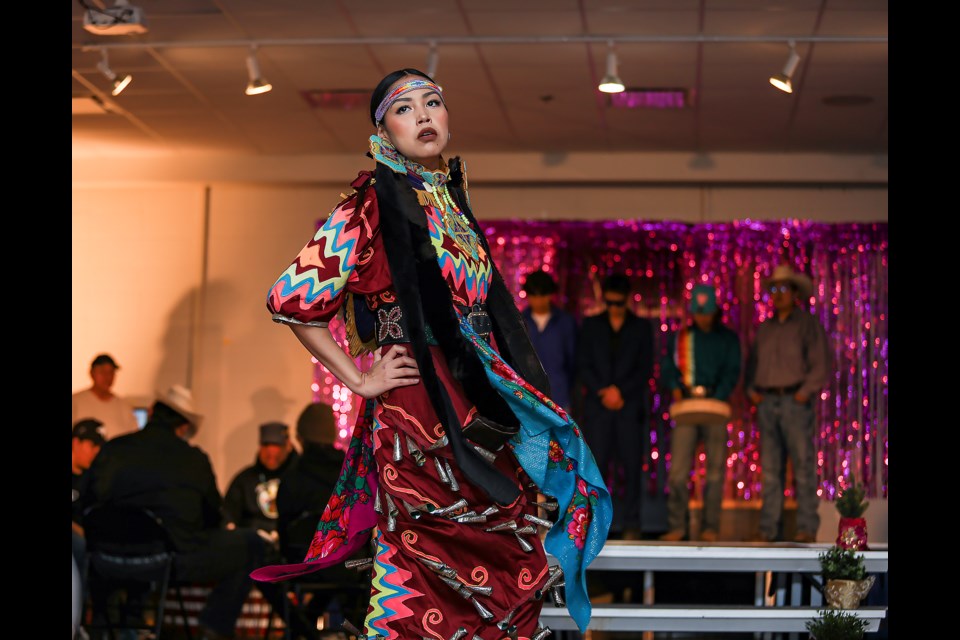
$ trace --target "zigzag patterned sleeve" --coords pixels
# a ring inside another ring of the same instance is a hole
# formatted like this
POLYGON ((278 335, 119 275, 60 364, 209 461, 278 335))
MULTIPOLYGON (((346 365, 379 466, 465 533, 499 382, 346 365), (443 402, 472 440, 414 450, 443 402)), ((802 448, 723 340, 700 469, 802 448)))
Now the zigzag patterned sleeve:
POLYGON ((343 294, 359 277, 356 272, 358 261, 371 243, 375 223, 368 216, 370 201, 359 202, 357 197, 350 197, 336 207, 315 235, 304 247, 290 266, 285 269, 270 289, 267 298, 267 307, 275 322, 325 326, 333 319, 343 302, 343 294))

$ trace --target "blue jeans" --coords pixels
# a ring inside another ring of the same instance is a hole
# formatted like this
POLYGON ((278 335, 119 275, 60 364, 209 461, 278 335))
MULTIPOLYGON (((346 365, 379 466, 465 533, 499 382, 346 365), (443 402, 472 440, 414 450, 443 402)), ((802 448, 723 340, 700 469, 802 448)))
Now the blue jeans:
POLYGON ((699 442, 703 440, 706 459, 706 478, 703 500, 704 504, 701 531, 708 530, 719 532, 723 485, 725 471, 727 432, 725 426, 683 425, 674 427, 671 433, 671 464, 668 476, 669 495, 667 501, 667 513, 668 527, 670 531, 682 530, 687 531, 688 523, 689 481, 694 455, 699 442))
POLYGON ((757 408, 757 418, 760 435, 760 461, 762 469, 762 502, 759 527, 760 532, 772 539, 779 538, 781 533, 784 490, 785 465, 787 457, 791 460, 796 491, 797 511, 797 531, 816 535, 819 525, 817 486, 817 459, 814 441, 815 412, 811 402, 801 404, 795 401, 791 395, 777 395, 769 394, 764 396, 757 408))

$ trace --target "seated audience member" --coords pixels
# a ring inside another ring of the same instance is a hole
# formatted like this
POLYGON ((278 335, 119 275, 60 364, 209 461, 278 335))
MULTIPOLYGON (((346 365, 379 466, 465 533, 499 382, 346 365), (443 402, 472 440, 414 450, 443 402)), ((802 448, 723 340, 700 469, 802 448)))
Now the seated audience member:
MULTIPOLYGON (((336 485, 345 454, 334 446, 338 433, 332 408, 322 403, 316 402, 308 405, 301 413, 297 422, 297 435, 302 451, 299 461, 285 476, 279 488, 277 497, 278 523, 281 547, 287 562, 301 562, 306 555, 312 538, 312 533, 336 485)), ((331 623, 336 625, 340 616, 345 615, 354 624, 363 620, 350 618, 364 615, 362 611, 356 611, 359 604, 355 598, 345 597, 334 598, 329 592, 314 595, 305 615, 314 619, 327 613, 331 623)), ((337 583, 356 588, 363 588, 369 585, 368 573, 348 569, 341 563, 322 570, 316 574, 323 582, 337 583)))
POLYGON ((168 530, 178 553, 175 562, 175 577, 179 580, 214 585, 198 617, 203 639, 233 638, 237 621, 252 584, 249 573, 262 564, 265 542, 250 528, 222 529, 222 501, 208 454, 187 442, 198 432, 202 417, 194 408, 191 390, 175 384, 154 403, 149 420, 143 429, 108 441, 89 469, 90 478, 84 503, 145 507, 160 517, 168 530))
POLYGON ((85 543, 82 522, 83 503, 82 497, 85 492, 85 485, 89 476, 86 472, 98 454, 105 441, 103 433, 103 423, 98 420, 89 418, 80 420, 74 424, 72 434, 72 464, 73 468, 72 487, 72 511, 73 555, 79 570, 83 567, 85 551, 85 543))
MULTIPOLYGON (((285 540, 284 536, 290 523, 307 512, 316 512, 318 520, 335 487, 344 457, 344 452, 336 448, 337 430, 332 408, 317 401, 306 406, 298 418, 296 432, 302 451, 298 464, 286 475, 277 493, 278 529, 283 545, 302 544, 305 556, 310 540, 285 540)), ((298 562, 304 558, 289 559, 298 562)))
POLYGON ((114 383, 116 372, 119 368, 115 360, 109 354, 98 354, 91 363, 89 373, 93 386, 72 394, 72 419, 74 423, 84 418, 95 418, 104 424, 103 435, 107 439, 138 430, 138 424, 132 407, 127 401, 113 393, 111 389, 114 383))
POLYGON ((276 496, 283 477, 296 463, 299 456, 293 448, 288 425, 278 422, 270 422, 259 426, 259 445, 254 463, 238 472, 231 482, 224 496, 225 521, 227 528, 250 527, 271 535, 277 530, 277 517, 276 496))

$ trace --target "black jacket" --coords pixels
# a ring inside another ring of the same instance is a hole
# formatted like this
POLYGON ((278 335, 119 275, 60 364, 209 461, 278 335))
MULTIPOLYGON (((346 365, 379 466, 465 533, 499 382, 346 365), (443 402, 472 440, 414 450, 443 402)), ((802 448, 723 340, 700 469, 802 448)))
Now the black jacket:
POLYGON ((224 513, 225 523, 233 523, 240 527, 250 527, 267 531, 274 531, 277 525, 275 504, 271 506, 266 496, 258 497, 258 486, 276 479, 281 487, 286 475, 296 464, 299 454, 293 449, 280 467, 272 471, 263 466, 258 456, 254 463, 238 472, 231 482, 224 496, 224 513), (265 503, 261 506, 261 498, 265 503), (267 506, 267 512, 262 508, 267 506))
POLYGON ((120 506, 140 506, 148 508, 161 518, 168 529, 178 550, 187 551, 196 549, 205 539, 205 531, 219 528, 222 511, 222 499, 217 488, 213 468, 206 453, 180 438, 169 429, 148 423, 143 430, 111 439, 104 444, 88 470, 89 478, 88 490, 83 499, 86 507, 100 502, 120 506))
POLYGON ((625 404, 620 412, 624 418, 633 419, 646 414, 649 391, 648 382, 652 374, 654 360, 653 347, 653 326, 651 322, 628 311, 619 333, 615 358, 610 346, 614 335, 606 312, 583 319, 578 346, 578 377, 584 388, 584 417, 607 413, 596 391, 612 384, 619 388, 625 404))
MULTIPOLYGON (((346 453, 332 446, 307 442, 296 465, 285 474, 278 490, 276 502, 278 514, 277 529, 280 536, 281 548, 286 548, 288 543, 301 541, 290 541, 286 539, 287 526, 301 515, 311 513, 316 517, 312 518, 314 525, 334 491, 346 453)), ((291 561, 300 561, 302 555, 291 561)))

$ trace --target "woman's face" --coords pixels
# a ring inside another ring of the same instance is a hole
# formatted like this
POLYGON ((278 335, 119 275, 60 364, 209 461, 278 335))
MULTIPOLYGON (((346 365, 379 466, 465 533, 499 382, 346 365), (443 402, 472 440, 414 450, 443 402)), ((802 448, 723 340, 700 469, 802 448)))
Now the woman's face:
MULTIPOLYGON (((377 133, 386 139, 405 157, 431 170, 439 169, 441 155, 449 140, 448 113, 439 94, 433 88, 423 88, 410 91, 402 95, 387 109, 377 133)), ((406 75, 391 86, 387 94, 396 87, 414 78, 406 75)))

